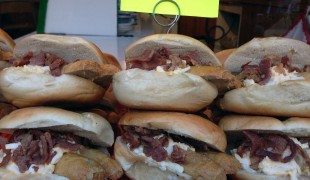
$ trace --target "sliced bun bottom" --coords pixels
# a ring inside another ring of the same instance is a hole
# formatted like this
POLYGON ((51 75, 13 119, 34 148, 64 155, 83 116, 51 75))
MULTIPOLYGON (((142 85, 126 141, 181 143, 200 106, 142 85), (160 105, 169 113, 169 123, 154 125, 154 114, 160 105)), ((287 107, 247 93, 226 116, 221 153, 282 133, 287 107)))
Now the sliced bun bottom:
POLYGON ((262 86, 258 85, 252 85, 250 86, 232 90, 226 93, 220 103, 221 108, 226 111, 237 112, 235 113, 246 114, 265 115, 269 116, 304 117, 310 117, 309 110, 310 112, 310 81, 304 80, 293 80, 289 81, 286 81, 276 85, 266 85, 262 86))
POLYGON ((76 105, 81 104, 86 105, 90 105, 98 103, 102 97, 104 93, 104 89, 92 82, 86 79, 72 75, 64 74, 60 76, 56 77, 52 76, 49 72, 41 72, 43 67, 29 66, 25 67, 12 67, 4 69, 0 73, 0 88, 3 95, 10 103, 18 107, 24 107, 55 103, 60 102, 68 102, 76 105))
POLYGON ((215 86, 198 76, 186 73, 171 75, 164 73, 153 71, 146 71, 139 69, 131 69, 129 70, 123 71, 116 73, 113 77, 113 91, 117 100, 122 104, 130 108, 142 109, 157 110, 174 111, 195 112, 210 104, 217 96, 218 92, 215 86))

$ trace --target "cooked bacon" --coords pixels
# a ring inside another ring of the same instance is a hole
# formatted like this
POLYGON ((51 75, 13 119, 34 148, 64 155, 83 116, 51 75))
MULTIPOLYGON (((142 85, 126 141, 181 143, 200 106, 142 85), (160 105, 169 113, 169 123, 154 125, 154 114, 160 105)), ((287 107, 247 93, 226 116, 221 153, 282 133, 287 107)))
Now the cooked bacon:
POLYGON ((151 155, 152 159, 153 159, 158 162, 160 162, 166 160, 167 156, 168 158, 168 154, 167 152, 163 147, 159 146, 160 147, 157 147, 153 149, 152 148, 151 155))
POLYGON ((192 66, 193 65, 213 65, 209 62, 204 62, 204 63, 198 60, 197 54, 194 52, 187 54, 172 54, 168 49, 163 47, 157 50, 152 50, 148 49, 143 52, 142 55, 135 57, 126 59, 126 68, 129 69, 137 68, 147 70, 153 70, 158 66, 162 66, 164 70, 170 70, 172 71, 181 66, 178 65, 183 65, 182 60, 186 60, 186 65, 192 66), (168 61, 172 61, 169 64, 168 61))
POLYGON ((26 55, 19 59, 16 59, 12 61, 13 66, 35 65, 38 66, 49 66, 51 73, 54 76, 60 76, 61 74, 61 68, 64 64, 65 66, 65 62, 62 58, 49 54, 50 53, 40 52, 38 55, 34 56, 32 52, 28 52, 26 55))
POLYGON ((152 58, 155 52, 154 50, 150 50, 148 49, 144 51, 141 56, 131 58, 127 58, 126 60, 127 62, 140 61, 144 62, 146 61, 150 61, 152 58))
POLYGON ((157 53, 159 53, 162 57, 167 59, 168 58, 170 57, 171 53, 167 48, 162 48, 158 50, 157 49, 157 53))
POLYGON ((16 163, 19 168, 20 172, 24 172, 28 170, 31 164, 39 165, 40 164, 48 164, 56 154, 56 152, 52 152, 52 150, 55 146, 59 146, 66 149, 70 151, 76 151, 81 149, 81 145, 75 142, 69 141, 69 139, 80 139, 71 135, 53 132, 45 132, 38 130, 16 130, 9 139, 8 143, 16 143, 20 142, 22 144, 12 151, 12 156, 10 150, 3 149, 6 155, 3 160, 0 164, 0 167, 5 165, 11 160, 16 163))
POLYGON ((186 152, 184 152, 186 151, 176 145, 173 146, 173 151, 170 156, 170 160, 173 162, 181 164, 184 163, 185 159, 186 152))
POLYGON ((271 63, 270 59, 264 59, 260 62, 259 67, 261 79, 259 82, 259 84, 263 85, 267 83, 271 77, 271 72, 270 67, 271 69, 271 63))
POLYGON ((26 65, 30 63, 30 59, 33 57, 33 53, 32 52, 28 52, 27 54, 23 56, 19 59, 15 60, 17 59, 12 60, 11 63, 12 65, 16 67, 18 66, 22 66, 26 65))
POLYGON ((289 137, 285 135, 267 134, 259 134, 255 132, 251 131, 242 131, 246 138, 246 141, 238 148, 237 153, 242 157, 245 152, 249 150, 250 152, 251 164, 255 167, 263 158, 268 157, 272 160, 281 162, 285 163, 290 161, 295 158, 298 149, 296 144, 289 137), (291 152, 289 155, 283 158, 282 156, 283 152, 288 148, 289 148, 291 152))
MULTIPOLYGON (((146 128, 134 126, 124 126, 122 127, 124 131, 122 135, 122 140, 123 138, 124 143, 129 143, 131 151, 132 150, 140 146, 141 144, 143 147, 143 151, 146 156, 151 157, 155 160, 158 161, 162 161, 166 159, 168 155, 167 151, 163 148, 168 146, 169 143, 168 136, 172 138, 174 141, 188 144, 194 147, 198 150, 202 150, 204 151, 208 150, 208 148, 207 144, 201 141, 195 140, 190 138, 182 137, 177 135, 171 134, 166 135, 168 134, 163 133, 163 131, 159 130, 148 129, 146 128), (160 137, 156 137, 154 136, 159 136, 157 135, 161 135, 160 137)), ((181 156, 177 148, 175 151, 177 151, 171 156, 174 156, 173 159, 180 159, 175 161, 181 162, 180 158, 177 158, 177 156, 181 156)))
POLYGON ((11 158, 11 150, 8 150, 4 148, 2 150, 4 151, 2 152, 6 154, 6 155, 2 160, 0 163, 0 167, 4 166, 8 164, 11 158))
POLYGON ((33 56, 31 57, 29 61, 30 61, 29 64, 29 65, 44 66, 45 64, 45 60, 46 58, 45 53, 42 52, 38 54, 39 55, 33 56))

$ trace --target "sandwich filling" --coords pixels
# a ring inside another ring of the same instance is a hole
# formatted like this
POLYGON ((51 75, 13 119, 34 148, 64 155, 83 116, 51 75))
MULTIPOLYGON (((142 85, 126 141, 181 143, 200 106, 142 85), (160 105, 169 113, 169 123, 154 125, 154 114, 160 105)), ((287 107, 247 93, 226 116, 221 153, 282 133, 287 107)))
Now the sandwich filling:
POLYGON ((73 152, 78 153, 80 149, 84 140, 79 137, 72 134, 62 134, 58 132, 34 130, 17 130, 12 134, 10 138, 1 138, 0 163, 0 167, 1 167, 16 173, 24 173, 28 174, 37 173, 53 173, 55 168, 55 164, 60 160, 65 152, 73 152))
POLYGON ((293 180, 297 180, 300 175, 310 175, 310 169, 309 146, 310 138, 299 138, 299 139, 286 136, 287 135, 269 134, 261 134, 251 131, 243 131, 244 136, 245 134, 246 139, 237 149, 233 149, 232 153, 235 157, 241 164, 244 170, 250 173, 262 173, 268 175, 285 176, 289 176, 293 180))
POLYGON ((192 52, 185 54, 173 54, 166 48, 163 47, 156 50, 152 49, 148 49, 143 52, 142 55, 135 57, 126 59, 126 65, 127 69, 140 68, 138 69, 149 70, 154 70, 159 66, 165 71, 173 71, 181 68, 182 69, 188 66, 198 66, 207 65, 212 66, 212 62, 205 63, 199 60, 198 55, 196 52, 192 52))
POLYGON ((10 62, 13 66, 18 67, 27 65, 36 66, 48 66, 50 70, 50 74, 54 76, 60 76, 61 74, 61 68, 66 64, 64 60, 64 59, 61 58, 51 54, 44 52, 39 53, 38 55, 34 55, 32 52, 28 52, 27 54, 22 57, 18 59, 11 59, 10 62))
POLYGON ((298 73, 303 72, 308 72, 310 69, 307 65, 302 69, 292 66, 290 61, 288 57, 286 56, 280 58, 276 56, 269 56, 264 59, 257 65, 253 65, 249 64, 252 62, 245 63, 247 64, 242 65, 242 69, 241 73, 237 76, 240 80, 244 82, 244 86, 249 86, 254 84, 265 85, 273 85, 278 84, 285 81, 292 80, 303 80, 304 78, 300 76, 298 76, 298 73))
MULTIPOLYGON (((122 141, 133 154, 135 156, 144 158, 144 163, 150 166, 156 167, 164 171, 170 171, 185 179, 210 178, 212 179, 226 176, 223 168, 201 152, 208 153, 210 150, 206 143, 190 138, 168 133, 162 130, 157 130, 134 126, 123 126, 122 141)), ((132 165, 128 164, 123 168, 126 172, 132 165)))

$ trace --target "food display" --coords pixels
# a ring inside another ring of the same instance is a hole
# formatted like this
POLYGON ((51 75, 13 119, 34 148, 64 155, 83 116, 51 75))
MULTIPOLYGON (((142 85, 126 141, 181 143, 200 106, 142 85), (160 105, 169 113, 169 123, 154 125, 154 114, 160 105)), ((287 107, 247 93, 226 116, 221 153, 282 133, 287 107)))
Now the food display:
POLYGON ((126 68, 122 69, 118 60, 108 52, 101 51, 94 43, 79 37, 42 34, 27 35, 15 43, 4 31, 0 32, 0 179, 95 179, 139 179, 143 180, 164 179, 214 179, 218 180, 235 179, 310 179, 309 134, 310 123, 309 88, 310 46, 300 41, 280 37, 256 38, 237 48, 215 53, 203 43, 191 37, 177 34, 157 34, 143 37, 129 45, 124 52, 126 68))
MULTIPOLYGON (((1 70, 0 86, 2 97, 1 101, 0 140, 0 179, 105 179, 120 179, 124 173, 118 162, 112 158, 111 148, 114 143, 115 133, 109 117, 105 116, 102 112, 112 112, 113 103, 109 108, 104 109, 102 103, 104 97, 111 84, 113 74, 120 71, 118 62, 107 56, 94 44, 82 38, 76 37, 41 34, 27 36, 18 41, 14 47, 10 49, 12 56, 8 59, 2 59, 7 61, 10 66, 1 70), (101 107, 101 112, 96 111, 96 107, 101 107)), ((1 53, 9 49, 1 46, 1 53)))
POLYGON ((308 78, 310 61, 310 46, 303 42, 296 40, 286 38, 274 37, 268 38, 256 38, 240 47, 230 54, 223 65, 225 69, 238 74, 237 76, 242 80, 244 87, 233 90, 225 94, 224 98, 221 100, 220 105, 224 110, 238 113, 247 114, 292 117, 290 116, 309 117, 310 94, 308 93, 310 89, 308 78))

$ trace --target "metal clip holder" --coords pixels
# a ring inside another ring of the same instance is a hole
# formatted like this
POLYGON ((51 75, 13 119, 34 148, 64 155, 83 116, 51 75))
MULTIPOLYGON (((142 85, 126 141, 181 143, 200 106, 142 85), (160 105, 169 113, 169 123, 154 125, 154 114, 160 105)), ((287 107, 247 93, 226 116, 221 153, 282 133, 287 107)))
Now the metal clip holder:
POLYGON ((153 18, 157 24, 158 24, 163 27, 169 27, 167 31, 167 33, 168 35, 170 31, 173 27, 178 21, 180 17, 180 13, 181 13, 179 5, 173 0, 161 0, 157 2, 154 7, 153 10, 152 14, 153 18), (155 11, 159 4, 163 3, 164 2, 169 2, 173 4, 177 7, 178 11, 178 13, 173 20, 173 21, 167 24, 164 24, 159 21, 156 17, 155 11))

